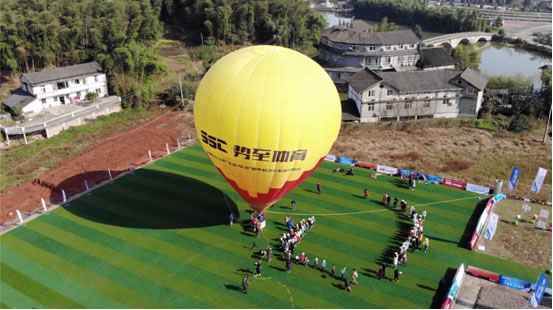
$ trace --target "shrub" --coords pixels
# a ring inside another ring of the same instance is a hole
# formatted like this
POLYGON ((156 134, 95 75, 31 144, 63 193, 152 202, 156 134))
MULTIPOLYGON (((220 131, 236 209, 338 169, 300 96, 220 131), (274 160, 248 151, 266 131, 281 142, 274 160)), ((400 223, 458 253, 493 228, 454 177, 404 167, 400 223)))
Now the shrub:
POLYGON ((508 126, 508 130, 514 132, 519 133, 521 132, 530 130, 532 126, 527 116, 518 114, 511 121, 508 126))
POLYGON ((90 93, 87 93, 85 97, 86 100, 88 101, 92 101, 99 96, 98 95, 98 94, 94 92, 90 93))

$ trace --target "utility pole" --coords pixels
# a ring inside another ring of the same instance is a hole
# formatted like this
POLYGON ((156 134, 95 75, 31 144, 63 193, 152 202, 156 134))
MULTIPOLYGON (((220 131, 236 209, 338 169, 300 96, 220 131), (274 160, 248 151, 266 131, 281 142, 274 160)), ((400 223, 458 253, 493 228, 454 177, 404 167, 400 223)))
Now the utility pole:
POLYGON ((551 106, 550 107, 550 111, 548 115, 548 118, 545 131, 544 133, 543 144, 547 143, 546 142, 547 135, 549 127, 549 123, 551 119, 552 111, 552 109, 553 105, 551 106))
POLYGON ((182 85, 181 81, 180 72, 178 74, 179 80, 180 92, 181 98, 181 102, 184 108, 184 105, 185 107, 183 93, 182 89, 182 85))

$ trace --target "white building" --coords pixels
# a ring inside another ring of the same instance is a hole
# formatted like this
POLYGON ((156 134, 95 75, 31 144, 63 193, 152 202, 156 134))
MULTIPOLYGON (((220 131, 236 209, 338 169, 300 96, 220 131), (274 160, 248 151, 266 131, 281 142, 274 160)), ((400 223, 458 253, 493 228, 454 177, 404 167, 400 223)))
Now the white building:
POLYGON ((20 77, 21 87, 3 102, 7 106, 14 111, 20 108, 24 114, 34 115, 47 108, 67 104, 73 104, 85 99, 86 94, 91 93, 96 93, 100 97, 108 96, 108 92, 106 76, 98 62, 93 62, 46 70, 39 72, 24 74, 20 77))
POLYGON ((471 69, 459 70, 440 70, 396 72, 376 72, 366 68, 352 75, 348 81, 348 97, 353 101, 359 115, 359 122, 374 122, 382 120, 401 120, 429 118, 476 117, 482 103, 483 92, 488 80, 471 69))

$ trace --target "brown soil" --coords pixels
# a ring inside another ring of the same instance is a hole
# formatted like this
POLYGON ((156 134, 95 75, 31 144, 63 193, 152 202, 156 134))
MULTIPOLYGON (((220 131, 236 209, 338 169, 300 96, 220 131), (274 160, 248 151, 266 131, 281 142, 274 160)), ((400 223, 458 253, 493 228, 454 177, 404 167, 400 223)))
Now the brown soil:
POLYGON ((423 172, 429 174, 481 185, 493 188, 497 178, 503 180, 505 191, 512 167, 518 167, 521 172, 515 191, 510 191, 506 194, 522 197, 527 195, 539 166, 549 170, 540 193, 531 193, 530 198, 534 200, 551 201, 552 190, 550 177, 552 156, 551 140, 542 145, 543 129, 523 134, 515 134, 507 132, 494 132, 470 127, 450 128, 425 128, 407 129, 389 128, 394 124, 361 124, 349 123, 343 125, 336 143, 331 153, 337 156, 344 156, 367 162, 423 172))
POLYGON ((195 137, 193 114, 186 112, 173 111, 164 114, 151 121, 140 126, 117 135, 97 144, 94 148, 72 159, 66 161, 32 181, 6 189, 0 198, 0 203, 2 207, 0 211, 0 223, 13 222, 16 218, 15 210, 18 209, 23 212, 33 212, 41 207, 41 198, 48 202, 57 203, 62 201, 61 188, 65 191, 68 198, 84 191, 85 189, 84 180, 86 179, 90 187, 108 179, 108 168, 112 170, 112 177, 129 170, 129 160, 134 168, 149 163, 148 150, 151 150, 153 158, 160 158, 166 154, 166 143, 168 143, 171 151, 175 150, 177 146, 176 140, 178 136, 183 146, 190 134, 195 137))

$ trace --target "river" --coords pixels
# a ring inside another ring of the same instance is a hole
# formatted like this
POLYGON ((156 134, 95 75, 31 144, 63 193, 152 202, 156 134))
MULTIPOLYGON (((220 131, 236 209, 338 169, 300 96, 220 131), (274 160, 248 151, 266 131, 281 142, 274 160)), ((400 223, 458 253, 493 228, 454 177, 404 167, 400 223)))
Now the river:
MULTIPOLYGON (((503 44, 493 42, 478 46, 481 54, 481 60, 479 68, 481 74, 487 77, 497 76, 518 77, 525 79, 532 80, 535 89, 539 89, 541 85, 541 70, 538 68, 545 64, 551 64, 552 60, 537 53, 514 48, 503 44)), ((327 22, 329 27, 336 25, 341 21, 349 22, 353 18, 331 12, 320 12, 327 22)), ((423 39, 441 35, 441 33, 423 32, 423 39)), ((365 20, 372 24, 378 23, 378 21, 365 20)), ((400 30, 411 28, 399 25, 400 30)))

